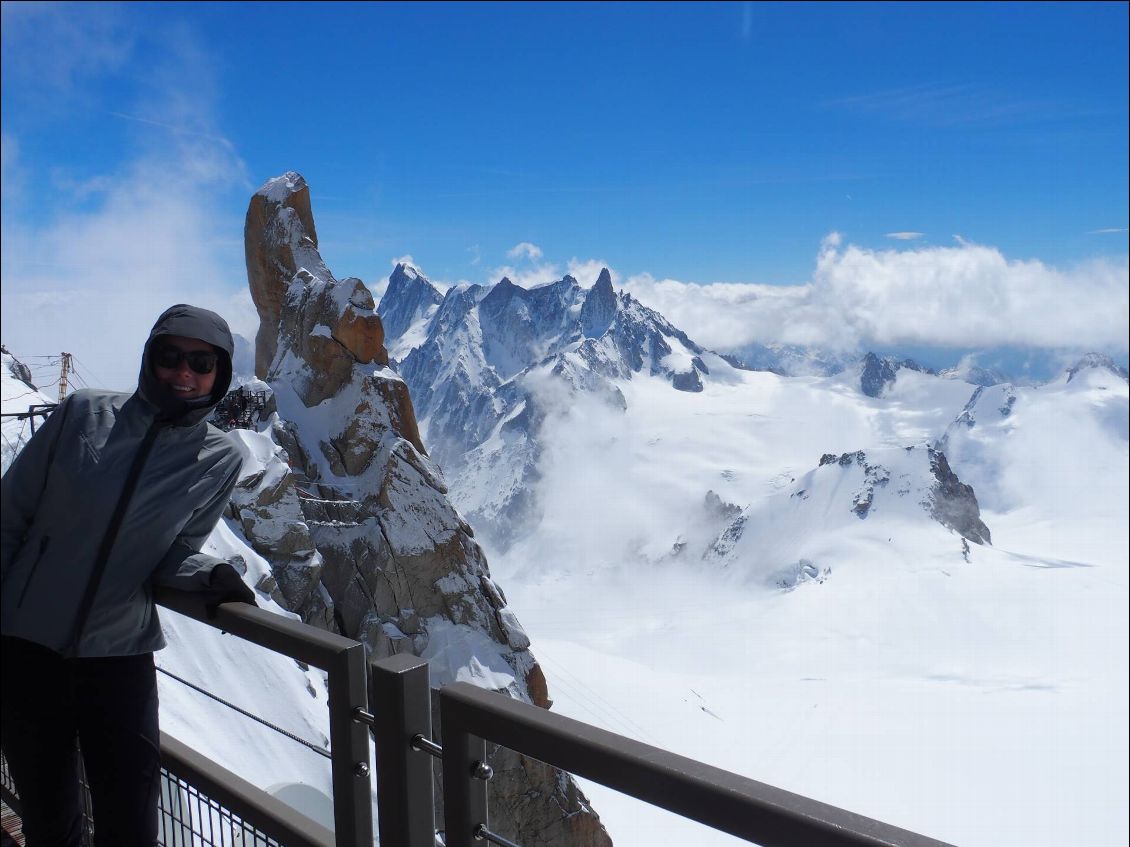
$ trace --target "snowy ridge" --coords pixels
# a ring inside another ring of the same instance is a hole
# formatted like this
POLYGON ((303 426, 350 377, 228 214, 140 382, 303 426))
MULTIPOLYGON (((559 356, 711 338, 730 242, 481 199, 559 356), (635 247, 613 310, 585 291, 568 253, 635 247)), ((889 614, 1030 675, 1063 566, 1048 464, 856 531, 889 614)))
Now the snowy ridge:
MULTIPOLYGON (((976 544, 988 543, 990 533, 981 521, 973 491, 954 482, 944 455, 933 450, 909 447, 824 455, 816 468, 799 477, 794 483, 757 505, 742 510, 711 543, 701 556, 707 563, 722 568, 742 570, 744 577, 774 587, 792 589, 801 581, 828 577, 844 545, 850 545, 855 536, 865 541, 886 535, 889 543, 902 533, 901 526, 918 527, 924 512, 939 523, 935 544, 969 560, 969 540, 976 544)), ((895 567, 902 566, 900 550, 885 558, 895 567)))
MULTIPOLYGON (((1013 385, 965 364, 940 375, 907 359, 875 356, 829 365, 813 350, 803 377, 747 370, 658 333, 670 350, 691 360, 703 390, 677 392, 647 343, 624 344, 633 307, 616 296, 615 316, 598 336, 581 338, 491 389, 468 384, 445 398, 444 419, 478 420, 476 408, 494 416, 471 440, 428 421, 428 446, 448 477, 454 500, 494 551, 492 561, 537 646, 562 712, 952 843, 997 845, 1121 844, 1125 837, 1127 666, 1127 381, 1095 356, 1044 386, 1013 385), (482 529, 516 515, 503 539, 482 529), (1033 811, 1071 807, 1071 815, 1033 811), (1112 743, 1102 727, 1120 726, 1112 743), (1065 707, 1079 719, 1063 725, 1065 707)), ((733 843, 644 813, 599 786, 587 786, 614 835, 641 846, 663 837, 703 845, 733 843)), ((480 350, 451 341, 446 353, 490 365, 480 350)))
POLYGON ((675 390, 699 392, 714 369, 724 380, 734 366, 698 345, 660 315, 624 293, 615 293, 606 268, 591 289, 583 289, 571 275, 527 290, 505 278, 494 286, 460 285, 448 290, 434 312, 418 304, 432 302, 438 291, 417 271, 397 266, 377 311, 394 317, 394 327, 403 332, 393 349, 404 351, 404 340, 424 334, 424 341, 404 355, 397 368, 409 386, 431 454, 446 473, 459 506, 478 529, 506 543, 516 525, 525 524, 539 509, 531 491, 540 452, 538 430, 549 408, 558 406, 578 391, 592 394, 623 410, 626 400, 616 382, 641 374, 665 378, 675 390))

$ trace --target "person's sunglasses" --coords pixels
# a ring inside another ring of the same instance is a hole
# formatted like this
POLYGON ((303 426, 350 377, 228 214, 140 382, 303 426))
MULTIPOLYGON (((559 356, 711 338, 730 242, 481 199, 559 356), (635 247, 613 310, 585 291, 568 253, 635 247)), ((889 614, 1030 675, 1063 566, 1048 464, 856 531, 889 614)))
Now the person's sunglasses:
POLYGON ((213 351, 184 351, 174 346, 165 345, 154 348, 151 355, 151 360, 155 366, 171 370, 178 368, 182 361, 186 361, 190 369, 197 374, 209 374, 215 369, 219 356, 213 351))

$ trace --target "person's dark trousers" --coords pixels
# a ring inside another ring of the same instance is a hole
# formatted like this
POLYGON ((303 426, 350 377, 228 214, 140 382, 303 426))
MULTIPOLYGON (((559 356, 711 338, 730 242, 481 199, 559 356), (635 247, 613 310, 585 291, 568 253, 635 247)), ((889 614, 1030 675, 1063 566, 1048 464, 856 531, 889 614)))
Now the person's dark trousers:
POLYGON ((22 805, 23 830, 29 847, 77 847, 80 843, 82 805, 78 779, 77 737, 80 745, 91 794, 95 847, 152 847, 156 842, 160 767, 157 688, 152 654, 125 657, 65 659, 45 647, 20 639, 2 637, 2 747, 22 805))

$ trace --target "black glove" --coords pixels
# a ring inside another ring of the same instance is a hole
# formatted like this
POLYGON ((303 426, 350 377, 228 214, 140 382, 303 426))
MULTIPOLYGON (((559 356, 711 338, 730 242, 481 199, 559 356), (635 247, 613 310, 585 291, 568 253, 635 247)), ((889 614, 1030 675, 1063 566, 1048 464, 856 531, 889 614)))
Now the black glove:
POLYGON ((205 608, 210 618, 214 616, 219 605, 226 602, 241 602, 257 606, 255 593, 242 579, 238 571, 229 562, 221 562, 212 569, 207 590, 208 598, 205 608))

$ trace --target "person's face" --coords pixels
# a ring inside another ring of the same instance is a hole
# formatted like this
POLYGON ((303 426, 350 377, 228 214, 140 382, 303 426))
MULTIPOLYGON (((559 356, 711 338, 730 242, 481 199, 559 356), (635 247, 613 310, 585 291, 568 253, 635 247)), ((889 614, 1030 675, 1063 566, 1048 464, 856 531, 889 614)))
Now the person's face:
POLYGON ((170 389, 174 396, 188 401, 211 394, 216 378, 215 350, 210 344, 199 339, 170 335, 159 337, 154 343, 153 347, 156 352, 170 347, 180 352, 180 361, 174 367, 163 367, 158 362, 160 356, 153 354, 153 371, 158 381, 170 389), (185 355, 191 353, 206 353, 212 355, 212 367, 209 373, 200 373, 192 369, 185 355))

